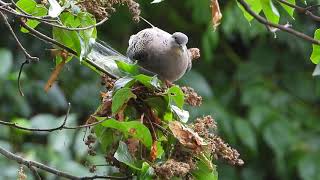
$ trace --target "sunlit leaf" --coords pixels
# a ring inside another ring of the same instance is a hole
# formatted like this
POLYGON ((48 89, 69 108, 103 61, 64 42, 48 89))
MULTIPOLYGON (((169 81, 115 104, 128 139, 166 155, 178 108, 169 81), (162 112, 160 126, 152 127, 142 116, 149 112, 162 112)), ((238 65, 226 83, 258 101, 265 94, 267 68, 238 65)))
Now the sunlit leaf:
POLYGON ((55 18, 56 17, 58 17, 63 10, 63 9, 57 1, 58 0, 48 0, 48 1, 50 5, 48 15, 55 18))
POLYGON ((134 80, 135 79, 139 82, 145 86, 149 88, 160 88, 160 83, 159 79, 155 76, 151 77, 143 74, 139 74, 139 75, 134 76, 134 80))
MULTIPOLYGON (((318 64, 320 61, 320 46, 315 44, 312 45, 313 49, 310 59, 311 59, 311 60, 314 64, 318 64)), ((320 29, 317 29, 314 34, 314 39, 319 40, 320 40, 320 29)))
MULTIPOLYGON (((287 12, 291 17, 293 17, 294 9, 294 8, 288 6, 280 2, 279 2, 281 5, 287 12)), ((296 5, 295 4, 295 0, 286 0, 288 3, 296 5)))
POLYGON ((260 0, 261 5, 263 12, 268 20, 269 21, 273 23, 278 23, 279 21, 280 15, 278 11, 274 5, 272 1, 273 0, 260 0))
POLYGON ((136 95, 132 93, 131 89, 129 88, 123 88, 116 91, 117 92, 113 95, 112 102, 112 114, 117 114, 118 112, 123 106, 125 104, 132 98, 136 98, 136 95))
POLYGON ((129 64, 123 61, 116 61, 118 68, 125 72, 130 74, 133 75, 137 75, 141 74, 139 72, 139 67, 135 64, 129 64))
MULTIPOLYGON (((253 11, 254 12, 257 14, 259 14, 261 12, 262 8, 261 4, 259 0, 246 0, 245 2, 248 4, 253 11)), ((246 19, 250 22, 252 19, 253 21, 253 17, 244 9, 242 5, 238 3, 238 5, 242 11, 246 19)))
POLYGON ((177 105, 177 107, 182 108, 184 104, 184 94, 182 90, 181 90, 179 86, 174 86, 170 88, 169 88, 167 92, 168 96, 169 96, 169 100, 170 104, 177 105))

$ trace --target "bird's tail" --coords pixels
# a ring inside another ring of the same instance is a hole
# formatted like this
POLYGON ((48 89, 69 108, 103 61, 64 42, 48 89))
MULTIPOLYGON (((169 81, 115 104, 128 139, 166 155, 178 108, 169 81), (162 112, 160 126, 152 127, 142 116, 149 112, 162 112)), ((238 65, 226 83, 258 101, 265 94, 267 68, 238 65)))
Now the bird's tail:
POLYGON ((110 75, 116 78, 117 78, 121 77, 122 73, 120 71, 117 66, 116 61, 123 61, 127 63, 134 63, 134 62, 111 47, 108 43, 99 40, 94 42, 91 45, 91 50, 88 54, 87 53, 86 60, 90 62, 90 64, 96 66, 94 67, 98 67, 99 70, 106 72, 110 75))

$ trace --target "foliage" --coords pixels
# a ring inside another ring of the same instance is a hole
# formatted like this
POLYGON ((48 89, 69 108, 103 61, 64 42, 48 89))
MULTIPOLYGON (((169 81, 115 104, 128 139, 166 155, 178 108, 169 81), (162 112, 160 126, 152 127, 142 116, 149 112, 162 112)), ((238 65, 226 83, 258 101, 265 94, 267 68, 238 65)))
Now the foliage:
MULTIPOLYGON (((202 57, 200 62, 194 62, 192 71, 177 84, 192 86, 204 99, 203 104, 200 108, 186 107, 190 113, 190 120, 205 114, 212 114, 218 122, 220 135, 233 145, 236 145, 244 158, 245 164, 243 168, 228 167, 216 161, 220 179, 318 179, 319 157, 319 98, 319 79, 311 77, 313 65, 307 60, 309 55, 318 56, 311 53, 311 44, 295 38, 287 34, 277 31, 277 38, 268 32, 265 27, 245 14, 250 21, 250 25, 234 1, 220 1, 223 14, 223 21, 217 31, 213 32, 210 23, 209 1, 188 0, 184 1, 164 1, 155 5, 150 5, 150 0, 139 1, 145 17, 154 24, 170 32, 179 31, 188 33, 191 46, 201 45, 202 57), (167 12, 166 20, 162 19, 164 10, 167 12)), ((17 95, 16 81, 20 63, 23 55, 18 52, 15 43, 7 38, 0 38, 1 51, 0 82, 0 120, 13 121, 18 117, 39 124, 32 119, 42 119, 43 124, 53 126, 57 125, 57 117, 63 114, 67 106, 67 100, 72 102, 72 110, 77 116, 73 121, 81 124, 99 103, 99 77, 87 69, 79 67, 78 62, 72 60, 60 75, 58 83, 46 94, 41 90, 49 75, 49 71, 54 65, 48 60, 52 58, 44 53, 45 45, 34 39, 27 36, 21 36, 22 42, 28 44, 27 49, 36 55, 40 56, 41 62, 27 66, 22 77, 26 98, 17 95)), ((23 152, 24 157, 45 162, 51 162, 52 166, 63 168, 69 172, 89 174, 88 169, 84 167, 82 162, 87 161, 91 164, 103 164, 105 159, 100 155, 88 156, 82 141, 83 134, 65 130, 56 133, 35 135, 23 134, 19 137, 4 126, 1 126, 0 137, 0 146, 15 151, 23 152)), ((124 51, 129 35, 144 27, 142 23, 138 25, 132 23, 123 8, 118 8, 119 13, 114 14, 105 25, 98 28, 98 38, 108 40, 116 49, 124 51)), ((279 22, 285 23, 289 20, 297 29, 309 35, 316 32, 317 24, 307 19, 304 15, 296 13, 274 1, 274 6, 280 14, 279 22), (294 20, 290 17, 292 11, 294 20)), ((17 165, 1 156, 0 165, 2 170, 0 174, 3 179, 13 179, 17 177, 17 165)), ((97 167, 97 174, 117 172, 113 167, 97 167)), ((140 165, 142 177, 152 171, 146 163, 140 165)), ((256 2, 252 8, 257 12, 268 11, 268 7, 261 8, 258 1, 251 1, 256 2)), ((1 25, 2 37, 9 37, 9 32, 1 25)), ((269 11, 270 17, 276 19, 277 12, 269 11)), ((78 50, 80 45, 70 45, 73 49, 78 50)), ((319 2, 309 0, 308 4, 317 4, 319 2)), ((105 131, 102 131, 106 137, 113 137, 105 131)), ((150 103, 157 103, 157 99, 150 99, 150 103)), ((48 30, 40 25, 34 28, 48 30)), ((74 36, 78 43, 81 35, 74 36)), ((161 114, 170 119, 166 111, 161 114)), ((54 177, 47 175, 48 179, 54 179, 54 177)), ((314 49, 319 46, 313 45, 314 49)), ((77 17, 76 12, 73 17, 77 17)))

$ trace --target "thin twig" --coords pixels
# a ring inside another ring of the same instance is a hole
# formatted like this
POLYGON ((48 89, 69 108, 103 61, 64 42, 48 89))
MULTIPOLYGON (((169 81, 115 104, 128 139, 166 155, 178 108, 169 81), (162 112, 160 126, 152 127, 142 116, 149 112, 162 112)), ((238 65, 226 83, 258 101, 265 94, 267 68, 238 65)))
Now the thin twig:
POLYGON ((33 175, 34 179, 39 180, 41 180, 41 178, 39 174, 36 169, 32 166, 26 166, 29 168, 33 175))
POLYGON ((26 59, 21 65, 19 71, 18 78, 17 82, 18 80, 18 89, 21 96, 24 96, 24 94, 21 87, 21 76, 24 65, 29 63, 28 59, 27 61, 26 59))
POLYGON ((34 167, 38 168, 55 175, 61 177, 74 180, 89 180, 101 178, 106 179, 127 179, 130 177, 126 177, 108 176, 97 176, 99 175, 92 176, 80 177, 69 174, 63 171, 58 170, 51 167, 35 161, 28 160, 11 152, 6 150, 0 146, 0 154, 1 154, 7 158, 15 161, 28 167, 34 167))
POLYGON ((297 12, 306 14, 306 15, 310 16, 313 20, 318 21, 320 21, 320 17, 316 15, 314 15, 310 10, 309 12, 310 7, 306 7, 306 8, 298 6, 289 2, 285 0, 277 0, 277 1, 290 7, 295 9, 297 12))
POLYGON ((291 34, 295 35, 295 36, 310 42, 314 44, 320 45, 320 41, 313 38, 305 34, 290 28, 285 26, 286 25, 281 25, 270 22, 266 20, 266 19, 259 15, 254 12, 247 3, 243 0, 237 0, 249 14, 255 18, 255 19, 261 23, 266 25, 269 26, 280 29, 280 30, 285 31, 291 34))
POLYGON ((76 31, 87 30, 93 28, 94 28, 101 25, 108 20, 108 17, 106 17, 97 23, 89 26, 76 28, 73 28, 65 26, 52 23, 49 21, 53 21, 56 22, 56 20, 46 19, 45 19, 42 17, 33 16, 28 14, 22 14, 17 12, 12 9, 10 10, 3 7, 0 7, 0 10, 2 10, 12 14, 17 17, 23 17, 29 19, 37 20, 41 22, 50 26, 55 27, 66 30, 71 31, 76 31))
POLYGON ((53 128, 48 128, 44 129, 38 128, 28 128, 20 126, 15 123, 11 122, 0 121, 0 124, 6 125, 12 127, 23 130, 29 131, 46 132, 52 132, 58 130, 60 130, 64 128, 68 118, 68 116, 70 112, 71 107, 71 103, 68 103, 68 108, 63 122, 60 126, 53 128))
MULTIPOLYGON (((55 45, 59 47, 76 56, 77 56, 77 52, 72 49, 51 38, 34 29, 30 28, 25 22, 21 21, 21 25, 26 29, 33 35, 37 37, 43 41, 47 43, 49 43, 55 45)), ((115 78, 115 76, 111 74, 101 67, 95 63, 87 59, 84 59, 85 63, 86 62, 98 70, 104 73, 113 78, 115 78)))
POLYGON ((0 14, 2 17, 5 23, 5 24, 14 38, 19 47, 23 52, 26 58, 26 59, 22 64, 20 68, 19 74, 18 77, 18 86, 19 92, 21 96, 24 96, 24 94, 22 90, 21 85, 20 79, 21 73, 25 64, 27 64, 31 62, 36 62, 40 60, 38 59, 40 58, 31 56, 23 46, 16 35, 7 19, 7 18, 1 11, 0 14))

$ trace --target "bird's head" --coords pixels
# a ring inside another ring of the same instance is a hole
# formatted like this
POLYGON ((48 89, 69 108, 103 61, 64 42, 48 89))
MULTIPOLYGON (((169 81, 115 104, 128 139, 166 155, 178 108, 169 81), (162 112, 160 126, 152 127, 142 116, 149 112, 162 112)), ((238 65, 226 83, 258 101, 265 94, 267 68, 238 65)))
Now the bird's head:
POLYGON ((186 46, 186 45, 188 42, 188 37, 184 34, 180 32, 176 32, 172 34, 172 36, 177 44, 180 46, 186 46))

